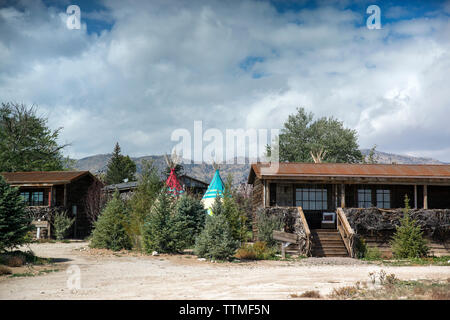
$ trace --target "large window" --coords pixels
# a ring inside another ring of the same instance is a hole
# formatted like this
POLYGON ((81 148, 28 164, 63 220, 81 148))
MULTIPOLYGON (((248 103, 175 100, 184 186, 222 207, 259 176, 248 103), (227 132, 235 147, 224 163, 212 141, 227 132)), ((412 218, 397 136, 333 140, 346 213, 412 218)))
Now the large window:
POLYGON ((358 189, 358 207, 361 208, 367 208, 372 207, 372 190, 370 189, 364 189, 360 188, 362 189, 358 189))
POLYGON ((390 199, 390 190, 384 189, 378 189, 376 190, 377 206, 379 208, 384 208, 389 209, 391 208, 390 199))
POLYGON ((327 189, 319 186, 313 186, 311 187, 304 187, 296 188, 296 206, 301 206, 305 210, 327 210, 328 207, 327 202, 327 189))
POLYGON ((42 191, 22 191, 21 194, 22 197, 24 202, 27 206, 43 206, 45 205, 44 196, 44 192, 42 191))

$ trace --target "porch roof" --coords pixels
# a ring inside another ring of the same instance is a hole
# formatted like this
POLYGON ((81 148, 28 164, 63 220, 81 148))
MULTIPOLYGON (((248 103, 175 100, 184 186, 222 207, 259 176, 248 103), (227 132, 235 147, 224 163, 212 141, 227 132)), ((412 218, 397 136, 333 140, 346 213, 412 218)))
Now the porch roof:
POLYGON ((8 183, 14 186, 46 186, 66 184, 73 182, 73 181, 86 175, 93 175, 88 171, 33 171, 31 172, 6 172, 0 173, 5 179, 8 183))
POLYGON ((404 181, 421 183, 425 181, 429 182, 433 181, 450 185, 450 165, 424 165, 402 164, 357 164, 335 163, 294 163, 280 163, 271 165, 268 163, 255 163, 251 165, 248 181, 249 184, 253 184, 255 177, 262 179, 278 179, 299 180, 303 179, 328 180, 347 180, 355 181, 359 180, 404 181))

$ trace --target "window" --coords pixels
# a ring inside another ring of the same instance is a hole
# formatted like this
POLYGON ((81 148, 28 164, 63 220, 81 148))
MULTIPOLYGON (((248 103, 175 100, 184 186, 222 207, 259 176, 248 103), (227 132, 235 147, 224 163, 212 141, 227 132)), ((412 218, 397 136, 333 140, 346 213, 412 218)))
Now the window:
POLYGON ((372 207, 372 190, 370 189, 358 189, 358 207, 361 208, 367 208, 372 207))
POLYGON ((22 191, 21 194, 22 197, 24 202, 27 206, 44 206, 44 192, 42 191, 22 191))
POLYGON ((382 189, 378 189, 377 191, 376 189, 377 207, 380 208, 384 208, 389 209, 391 208, 390 203, 390 190, 382 189))
POLYGON ((296 188, 296 206, 301 206, 305 210, 327 210, 328 206, 327 205, 327 188, 314 187, 308 188, 296 188))
POLYGON ((27 205, 29 205, 30 199, 30 193, 28 192, 21 192, 20 194, 23 199, 23 202, 27 205))

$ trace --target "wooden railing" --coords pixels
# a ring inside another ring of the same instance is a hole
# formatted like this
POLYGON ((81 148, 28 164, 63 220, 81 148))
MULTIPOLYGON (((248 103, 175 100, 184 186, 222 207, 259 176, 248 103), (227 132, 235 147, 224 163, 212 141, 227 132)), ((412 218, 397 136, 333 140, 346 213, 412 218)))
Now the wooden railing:
POLYGON ((306 248, 307 256, 310 256, 311 252, 311 233, 308 224, 301 206, 298 207, 298 212, 302 223, 305 230, 306 240, 306 248))
POLYGON ((355 234, 348 221, 342 208, 338 208, 336 212, 337 212, 337 228, 343 240, 348 252, 352 258, 354 257, 353 246, 354 236, 355 234))

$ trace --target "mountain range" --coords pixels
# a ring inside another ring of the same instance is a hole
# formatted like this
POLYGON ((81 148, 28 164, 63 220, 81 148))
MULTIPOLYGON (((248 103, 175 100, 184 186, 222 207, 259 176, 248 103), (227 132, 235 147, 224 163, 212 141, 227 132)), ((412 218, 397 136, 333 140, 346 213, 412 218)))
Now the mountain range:
MULTIPOLYGON (((445 163, 431 158, 417 157, 388 153, 374 150, 374 159, 379 163, 416 164, 445 164, 445 163)), ((87 170, 93 173, 102 173, 106 172, 107 164, 112 154, 99 154, 80 159, 74 161, 73 167, 77 170, 87 170)), ((222 178, 225 179, 229 174, 233 174, 233 184, 246 183, 249 172, 250 164, 249 158, 241 159, 244 164, 220 164, 220 170, 222 178)), ((184 173, 209 184, 213 176, 214 172, 212 165, 204 163, 199 164, 183 163, 184 173)), ((143 160, 152 160, 161 175, 166 166, 164 156, 160 155, 151 155, 153 156, 131 157, 137 166, 137 173, 141 173, 143 160)), ((362 154, 367 157, 370 153, 370 149, 361 149, 362 154)))

